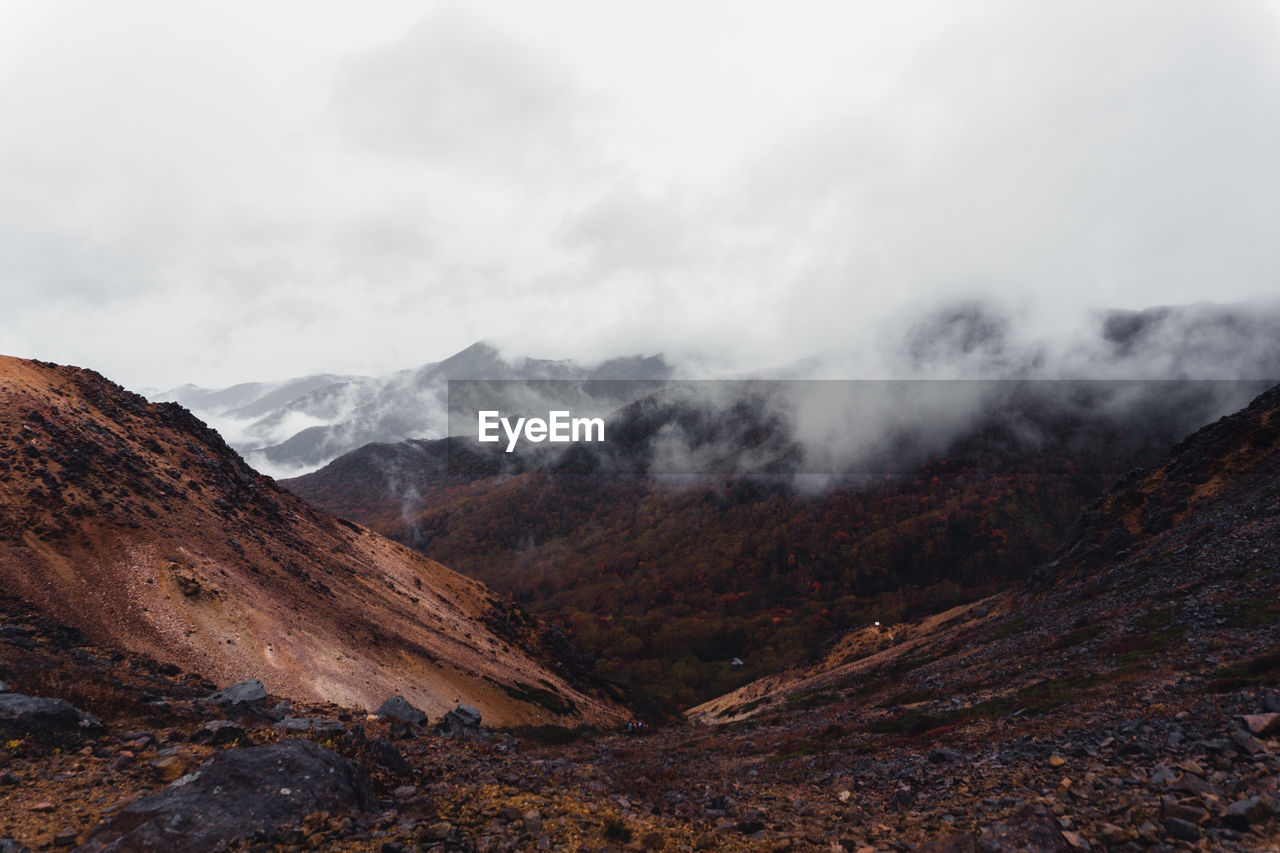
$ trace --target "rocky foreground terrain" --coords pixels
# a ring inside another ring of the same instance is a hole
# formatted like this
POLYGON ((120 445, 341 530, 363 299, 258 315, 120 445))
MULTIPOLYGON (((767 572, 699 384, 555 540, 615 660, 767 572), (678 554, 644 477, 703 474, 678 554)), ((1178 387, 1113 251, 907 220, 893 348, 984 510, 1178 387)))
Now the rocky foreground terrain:
POLYGON ((375 720, 332 706, 289 706, 250 683, 229 690, 152 660, 96 647, 12 599, 5 599, 0 634, 0 666, 10 692, 0 694, 0 839, 0 851, 80 848, 84 850, 647 850, 1273 850, 1280 841, 1276 802, 1280 765, 1280 695, 1265 687, 1232 684, 1280 658, 1178 672, 1184 656, 1098 689, 1035 676, 1005 705, 974 714, 959 673, 933 662, 884 681, 879 691, 848 687, 837 695, 799 694, 781 707, 726 726, 678 725, 637 736, 589 727, 492 730, 465 713, 420 721, 407 705, 391 705, 375 720), (900 706, 904 684, 932 685, 948 698, 900 706))

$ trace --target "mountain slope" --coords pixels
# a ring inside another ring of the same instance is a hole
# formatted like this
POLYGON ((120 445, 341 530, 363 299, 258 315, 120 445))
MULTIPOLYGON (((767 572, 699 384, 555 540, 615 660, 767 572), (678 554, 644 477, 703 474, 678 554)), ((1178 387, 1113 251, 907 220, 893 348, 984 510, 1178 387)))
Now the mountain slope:
POLYGON ((791 706, 801 697, 858 695, 863 709, 881 705, 885 724, 917 733, 1023 707, 1035 708, 1050 683, 1054 705, 1088 707, 1102 701, 1132 703, 1131 691, 1151 698, 1162 691, 1187 692, 1280 682, 1280 408, 1279 385, 1257 397, 1246 409, 1206 426, 1181 442, 1152 470, 1134 469, 1085 512, 1055 557, 1031 575, 1026 589, 1017 589, 925 619, 879 628, 869 625, 847 634, 815 663, 763 678, 688 711, 695 720, 721 723, 791 706))
POLYGON ((574 676, 561 639, 489 594, 486 589, 415 552, 311 508, 251 469, 211 430, 176 404, 149 404, 90 371, 10 358, 0 359, 0 585, 95 639, 201 672, 221 683, 256 677, 278 695, 372 709, 391 694, 401 694, 434 715, 461 701, 477 706, 492 723, 546 722, 555 719, 607 720, 620 713, 609 702, 588 696, 565 680, 574 676))
POLYGON ((632 406, 610 421, 611 446, 593 465, 497 473, 481 464, 458 465, 465 443, 419 442, 366 446, 285 485, 317 505, 434 555, 558 623, 609 677, 657 698, 669 709, 686 707, 818 653, 831 639, 853 626, 939 610, 1021 581, 1059 545, 1082 510, 1131 465, 1157 462, 1177 440, 1218 415, 1223 392, 1242 393, 1233 409, 1258 392, 1243 383, 1030 383, 929 383, 940 403, 991 400, 927 455, 889 433, 868 445, 891 448, 884 458, 902 467, 886 476, 864 476, 820 491, 801 492, 775 482, 721 476, 668 488, 656 478, 610 475, 621 460, 643 460, 652 436, 685 435, 690 447, 710 447, 715 457, 733 459, 735 451, 786 461, 796 443, 782 419, 750 415, 735 404, 717 412, 690 405, 632 406), (740 670, 728 665, 735 656, 746 662, 740 670))

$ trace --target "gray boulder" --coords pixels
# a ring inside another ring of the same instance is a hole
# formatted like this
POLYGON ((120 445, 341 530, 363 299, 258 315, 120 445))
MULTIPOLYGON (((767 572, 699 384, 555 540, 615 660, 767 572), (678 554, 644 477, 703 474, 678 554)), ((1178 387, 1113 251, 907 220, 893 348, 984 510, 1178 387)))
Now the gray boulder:
POLYGON ((249 679, 231 685, 209 696, 209 700, 219 705, 230 706, 252 705, 267 700, 267 695, 263 685, 259 680, 249 679))
POLYGON ((215 746, 236 742, 244 739, 247 735, 246 729, 237 722, 226 720, 215 720, 207 723, 192 733, 190 740, 194 743, 215 746))
POLYGON ((321 717, 286 717, 274 724, 274 728, 284 731, 305 733, 309 732, 331 734, 340 734, 346 731, 345 725, 340 721, 333 719, 321 717))
POLYGON ((475 707, 459 704, 456 708, 445 715, 442 726, 447 733, 454 734, 469 731, 473 731, 479 728, 481 720, 481 714, 475 707))
POLYGON ((401 696, 396 695, 385 701, 375 712, 376 716, 396 719, 415 724, 419 724, 427 720, 427 715, 421 710, 411 704, 401 696))
POLYGON ((30 738, 43 746, 54 747, 77 741, 86 735, 96 735, 105 729, 101 720, 76 708, 63 699, 32 697, 14 693, 0 693, 0 737, 6 740, 30 738))
POLYGON ((298 825, 309 814, 326 811, 338 816, 367 811, 376 804, 364 768, 307 739, 289 739, 280 743, 219 752, 192 773, 175 781, 159 794, 135 800, 101 828, 80 849, 87 851, 167 850, 177 853, 203 853, 217 850, 254 837, 270 842, 280 828, 298 825))

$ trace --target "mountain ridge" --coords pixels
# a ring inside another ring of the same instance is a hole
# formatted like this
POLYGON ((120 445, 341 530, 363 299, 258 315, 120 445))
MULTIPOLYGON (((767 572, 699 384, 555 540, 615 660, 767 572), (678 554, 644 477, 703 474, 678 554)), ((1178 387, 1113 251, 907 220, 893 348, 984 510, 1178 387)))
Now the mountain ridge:
POLYGON ((255 677, 282 696, 371 709, 392 694, 402 694, 432 713, 443 713, 461 699, 480 708, 496 722, 544 722, 557 719, 612 719, 621 713, 611 701, 587 695, 551 670, 554 655, 541 645, 555 637, 529 620, 512 619, 512 608, 480 585, 411 550, 313 509, 250 468, 209 427, 176 403, 151 404, 90 371, 5 357, 0 363, 0 567, 5 588, 92 637, 228 682, 255 677))

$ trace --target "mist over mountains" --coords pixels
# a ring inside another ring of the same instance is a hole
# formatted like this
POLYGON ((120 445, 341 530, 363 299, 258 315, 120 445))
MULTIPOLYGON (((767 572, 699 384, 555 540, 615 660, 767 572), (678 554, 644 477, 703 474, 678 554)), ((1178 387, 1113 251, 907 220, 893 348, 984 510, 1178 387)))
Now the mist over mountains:
POLYGON ((447 382, 458 379, 663 379, 672 372, 661 356, 620 358, 587 368, 572 362, 525 358, 505 359, 494 346, 479 342, 444 360, 378 377, 317 375, 271 383, 248 383, 214 391, 187 384, 156 396, 157 400, 180 402, 209 422, 257 469, 278 476, 294 475, 313 470, 346 452, 372 442, 394 442, 413 437, 443 437, 447 427, 447 382))
MULTIPOLYGON (((711 372, 712 358, 672 363, 662 355, 621 357, 594 364, 506 355, 483 341, 440 361, 380 376, 321 374, 271 382, 249 382, 218 390, 186 385, 152 396, 156 400, 180 402, 213 426, 258 470, 282 478, 314 471, 341 455, 369 443, 440 438, 449 433, 447 389, 449 380, 636 380, 639 397, 646 381, 674 378, 903 379, 1265 379, 1280 376, 1280 306, 1198 304, 1096 313, 1076 332, 1048 331, 1026 321, 1016 310, 987 301, 967 300, 941 306, 885 331, 874 341, 851 341, 846 351, 821 353, 794 363, 727 376, 711 372)), ((830 435, 796 436, 811 449, 848 456, 848 448, 832 445, 830 435)), ((1210 414, 1216 418, 1244 402, 1234 396, 1210 414)), ((874 424, 864 424, 863 434, 881 429, 874 424)), ((979 398, 966 403, 969 408, 985 405, 979 398)), ((963 419, 963 412, 951 412, 947 417, 963 419)), ((619 407, 634 401, 620 398, 619 407)), ((587 394, 576 399, 586 406, 587 394)))

